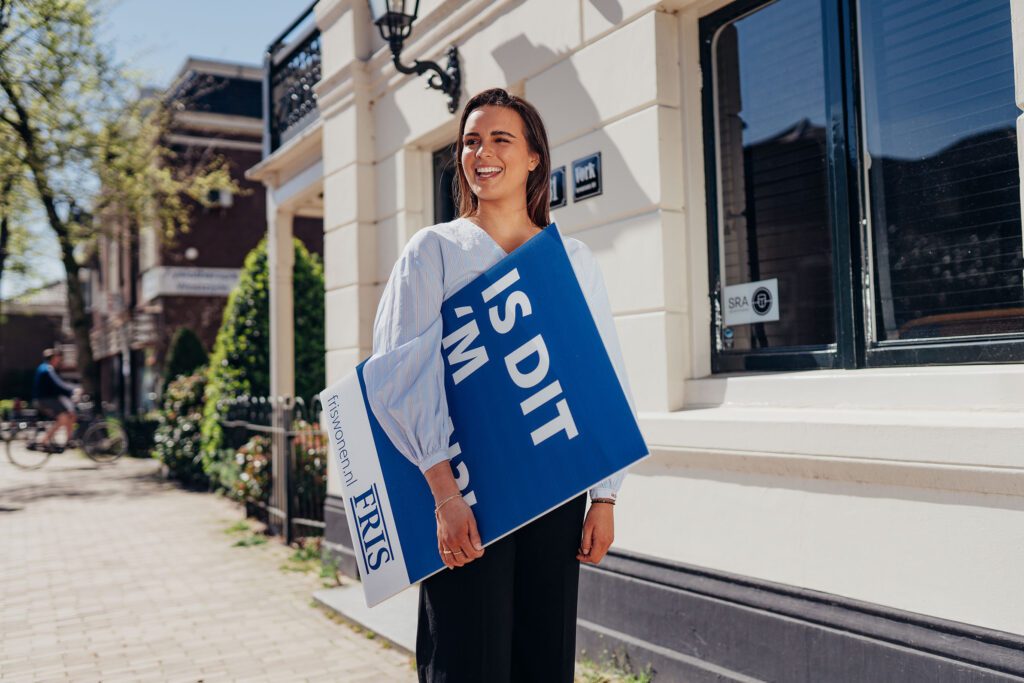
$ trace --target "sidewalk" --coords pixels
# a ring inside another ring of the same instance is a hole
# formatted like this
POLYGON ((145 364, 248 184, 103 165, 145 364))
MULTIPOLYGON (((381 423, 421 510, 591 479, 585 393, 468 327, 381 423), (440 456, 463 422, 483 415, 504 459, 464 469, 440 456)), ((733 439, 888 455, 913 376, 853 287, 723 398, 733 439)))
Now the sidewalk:
POLYGON ((238 537, 224 531, 244 517, 238 506, 215 495, 185 492, 159 478, 158 462, 124 458, 113 466, 99 467, 77 454, 56 455, 42 470, 24 471, 12 467, 0 453, 0 681, 154 681, 414 681, 415 675, 409 657, 328 618, 310 599, 321 585, 316 577, 282 571, 279 567, 292 552, 275 541, 252 547, 233 547, 238 537))

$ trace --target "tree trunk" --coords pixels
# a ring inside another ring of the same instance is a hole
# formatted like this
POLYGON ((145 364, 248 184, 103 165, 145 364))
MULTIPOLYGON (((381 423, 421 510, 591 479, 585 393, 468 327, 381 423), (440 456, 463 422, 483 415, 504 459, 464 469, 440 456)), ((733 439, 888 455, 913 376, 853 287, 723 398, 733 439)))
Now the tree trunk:
POLYGON ((77 352, 77 365, 82 379, 82 389, 96 401, 100 401, 98 368, 95 363, 92 351, 90 335, 91 322, 85 310, 84 292, 79 276, 80 268, 73 255, 74 243, 68 224, 61 219, 56 207, 56 197, 51 185, 47 166, 37 144, 35 131, 31 125, 28 114, 10 83, 0 79, 0 87, 4 90, 17 117, 12 123, 24 146, 24 161, 31 171, 35 187, 45 211, 48 223, 58 238, 66 277, 67 302, 71 327, 77 352))
POLYGON ((77 364, 81 377, 83 391, 98 402, 101 398, 100 392, 98 367, 94 361, 90 335, 91 327, 90 314, 86 312, 84 289, 80 277, 80 268, 73 255, 73 245, 67 230, 67 226, 63 226, 63 231, 57 233, 61 248, 61 255, 66 275, 67 304, 72 331, 77 351, 77 364))
POLYGON ((11 229, 9 203, 14 187, 14 178, 9 176, 5 178, 0 191, 0 211, 4 212, 0 216, 0 284, 2 284, 5 264, 7 260, 11 229))
MULTIPOLYGON (((0 215, 0 285, 2 285, 2 279, 4 267, 7 258, 10 235, 10 225, 8 205, 8 201, 9 195, 13 186, 13 180, 8 178, 0 190, 0 204, 3 208, 3 215, 0 215)), ((4 331, 4 324, 5 322, 2 297, 0 297, 0 332, 4 331)), ((0 12, 2 12, 2 7, 0 7, 0 12)), ((2 292, 2 287, 0 287, 0 292, 2 292)))
POLYGON ((100 399, 98 370, 93 357, 90 335, 91 321, 85 309, 85 300, 83 287, 80 278, 80 268, 74 257, 74 245, 68 226, 57 213, 55 200, 46 182, 34 173, 37 187, 50 225, 58 237, 61 253, 61 258, 66 274, 67 303, 72 331, 77 353, 77 366, 81 376, 83 391, 96 401, 100 399))

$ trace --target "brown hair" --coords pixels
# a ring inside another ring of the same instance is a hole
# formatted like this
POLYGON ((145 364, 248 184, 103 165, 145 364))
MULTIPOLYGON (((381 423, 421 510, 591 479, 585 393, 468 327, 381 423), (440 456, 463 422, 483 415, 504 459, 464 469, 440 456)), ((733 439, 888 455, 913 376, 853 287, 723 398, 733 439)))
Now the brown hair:
POLYGON ((461 118, 455 153, 456 175, 455 179, 458 210, 461 217, 471 216, 477 210, 478 199, 471 189, 462 167, 463 137, 468 116, 476 109, 485 106, 496 106, 508 108, 518 113, 522 120, 526 139, 530 151, 538 155, 539 163, 528 176, 526 190, 528 214, 535 225, 545 227, 550 223, 549 212, 549 199, 550 155, 547 136, 542 120, 535 107, 522 98, 511 94, 503 89, 495 88, 486 90, 474 96, 466 103, 461 118))

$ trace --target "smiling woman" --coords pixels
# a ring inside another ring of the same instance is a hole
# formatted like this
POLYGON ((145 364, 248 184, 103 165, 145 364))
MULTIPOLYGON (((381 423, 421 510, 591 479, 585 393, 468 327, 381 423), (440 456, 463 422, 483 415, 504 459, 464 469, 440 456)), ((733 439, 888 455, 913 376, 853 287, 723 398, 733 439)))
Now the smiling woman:
POLYGON ((507 190, 518 189, 539 162, 539 156, 522 137, 507 130, 513 128, 522 128, 518 115, 509 109, 495 106, 484 106, 472 112, 467 119, 463 135, 462 160, 463 169, 475 197, 479 199, 482 193, 486 201, 492 201, 500 197, 500 186, 507 190), (505 173, 502 179, 508 181, 497 187, 492 183, 501 173, 505 173))
MULTIPOLYGON (((614 538, 613 504, 625 473, 620 472, 590 488, 591 506, 586 513, 586 495, 579 496, 483 548, 472 506, 476 498, 465 486, 469 477, 452 458, 459 453, 451 448, 442 348, 462 366, 453 376, 455 383, 484 361, 473 356, 472 342, 479 330, 467 326, 442 338, 441 306, 445 300, 549 225, 549 152, 545 128, 534 106, 502 89, 481 92, 466 104, 456 145, 459 218, 421 230, 408 242, 385 287, 374 324, 373 351, 363 370, 367 399, 380 425, 397 448, 422 471, 434 497, 438 552, 447 569, 421 583, 416 655, 420 681, 573 681, 580 563, 600 563, 614 538)), ((572 439, 576 431, 569 405, 555 381, 539 389, 548 373, 547 353, 540 335, 524 342, 505 360, 511 380, 524 391, 522 410, 529 417, 535 445, 562 431, 572 439), (557 409, 557 417, 540 420, 534 410, 548 402, 557 409)), ((564 247, 628 399, 632 403, 604 281, 593 255, 581 241, 563 236, 564 247)), ((509 276, 492 285, 491 297, 509 288, 503 318, 495 307, 490 320, 499 334, 512 333, 516 309, 529 316, 531 302, 514 289, 515 278, 509 276)), ((485 422, 494 418, 483 405, 475 419, 485 422)))
POLYGON ((491 226, 496 229, 487 231, 504 247, 502 230, 513 228, 506 220, 488 222, 487 217, 514 212, 523 204, 523 186, 526 194, 525 217, 533 225, 526 238, 549 223, 550 160, 544 123, 535 109, 519 98, 514 98, 503 90, 495 89, 478 94, 466 104, 460 126, 462 133, 456 143, 456 157, 459 161, 458 176, 458 199, 460 216, 471 218, 476 215, 478 224, 491 226))

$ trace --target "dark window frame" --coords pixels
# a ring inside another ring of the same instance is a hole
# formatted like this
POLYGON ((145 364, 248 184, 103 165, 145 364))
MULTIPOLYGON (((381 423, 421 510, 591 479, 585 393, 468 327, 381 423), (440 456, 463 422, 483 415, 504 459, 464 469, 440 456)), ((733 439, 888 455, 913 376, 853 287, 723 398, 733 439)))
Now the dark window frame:
POLYGON ((452 142, 432 152, 432 176, 431 180, 433 193, 433 219, 435 224, 447 222, 458 216, 458 205, 455 187, 456 177, 456 161, 455 157, 456 143, 452 142), (446 212, 445 208, 450 208, 452 212, 446 212))
POLYGON ((829 220, 833 238, 833 265, 836 342, 826 345, 735 351, 723 350, 721 340, 721 260, 719 239, 720 221, 714 40, 721 28, 777 0, 739 0, 699 19, 703 130, 708 242, 711 372, 766 371, 1016 362, 1024 361, 1024 332, 1016 335, 979 335, 967 337, 913 340, 873 341, 870 336, 871 321, 865 319, 865 311, 872 308, 865 300, 873 296, 874 283, 865 283, 868 270, 867 229, 861 137, 862 119, 856 9, 855 0, 822 1, 826 102, 826 151, 828 171, 829 220))

